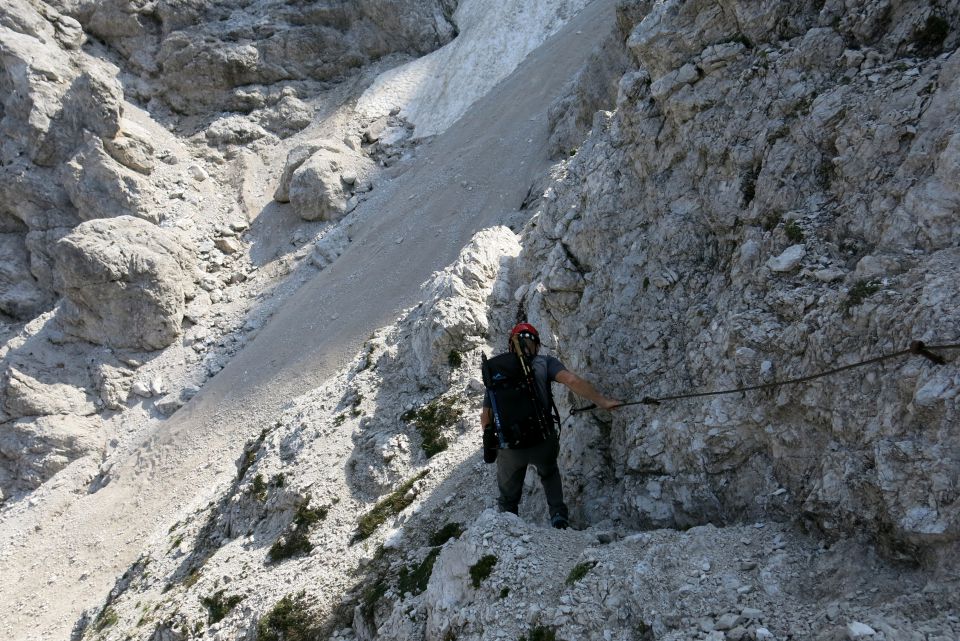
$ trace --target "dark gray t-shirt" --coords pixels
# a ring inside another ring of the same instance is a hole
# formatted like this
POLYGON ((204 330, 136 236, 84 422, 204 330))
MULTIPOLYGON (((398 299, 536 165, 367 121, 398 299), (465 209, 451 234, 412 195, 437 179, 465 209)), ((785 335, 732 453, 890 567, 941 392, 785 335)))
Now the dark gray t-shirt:
MULTIPOLYGON (((556 380, 556 376, 562 371, 567 369, 563 363, 553 356, 539 354, 532 359, 532 366, 534 370, 534 379, 541 399, 545 400, 547 404, 545 408, 549 414, 550 408, 550 403, 552 399, 552 392, 549 385, 556 380)), ((484 396, 483 407, 491 407, 489 396, 484 396)))

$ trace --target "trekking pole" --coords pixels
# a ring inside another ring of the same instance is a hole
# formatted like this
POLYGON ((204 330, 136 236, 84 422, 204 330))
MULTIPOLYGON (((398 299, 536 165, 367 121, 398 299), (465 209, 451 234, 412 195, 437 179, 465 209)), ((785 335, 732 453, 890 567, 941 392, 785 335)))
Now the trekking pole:
MULTIPOLYGON (((932 350, 949 350, 960 349, 960 344, 927 345, 922 341, 912 341, 908 348, 900 351, 868 359, 855 363, 838 367, 810 375, 792 379, 731 389, 703 392, 695 392, 654 398, 647 396, 640 400, 624 402, 610 409, 641 404, 648 405, 658 405, 664 401, 732 394, 763 389, 770 389, 786 385, 802 383, 829 376, 848 370, 876 363, 906 355, 912 355, 921 356, 935 364, 940 365, 946 364, 946 360, 932 350)), ((597 409, 595 403, 585 407, 571 409, 570 416, 597 409)))

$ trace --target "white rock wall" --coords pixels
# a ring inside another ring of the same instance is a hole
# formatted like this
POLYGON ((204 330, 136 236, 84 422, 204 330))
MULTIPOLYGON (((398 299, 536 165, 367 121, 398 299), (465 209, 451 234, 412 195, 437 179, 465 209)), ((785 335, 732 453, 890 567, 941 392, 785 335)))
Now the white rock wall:
MULTIPOLYGON (((957 191, 951 176, 958 160, 952 134, 959 121, 955 27, 939 48, 919 47, 931 8, 923 3, 893 3, 886 18, 874 20, 878 5, 812 8, 726 3, 653 3, 627 40, 637 66, 621 79, 616 112, 598 114, 590 140, 570 163, 525 237, 516 280, 531 316, 571 367, 584 373, 610 393, 628 399, 733 387, 799 376, 907 347, 911 339, 954 342, 960 335, 957 295, 957 191)), ((868 531, 898 552, 952 546, 960 534, 956 448, 959 380, 951 353, 951 364, 939 367, 919 358, 906 358, 806 385, 631 409, 575 422, 563 455, 583 518, 594 522, 608 515, 643 527, 746 520, 770 512, 802 513, 810 525, 829 534, 868 531)), ((956 8, 951 4, 942 15, 955 26, 956 8)))

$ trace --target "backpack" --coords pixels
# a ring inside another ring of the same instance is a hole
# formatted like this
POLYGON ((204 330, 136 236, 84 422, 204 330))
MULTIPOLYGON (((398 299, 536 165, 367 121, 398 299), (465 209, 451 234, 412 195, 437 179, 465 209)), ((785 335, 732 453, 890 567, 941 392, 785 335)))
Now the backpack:
POLYGON ((493 418, 493 434, 484 434, 485 459, 495 458, 495 452, 487 452, 490 448, 503 449, 516 449, 530 447, 541 443, 554 434, 555 424, 559 424, 559 415, 551 397, 548 401, 554 415, 540 397, 534 379, 534 370, 526 357, 514 352, 508 352, 489 359, 483 356, 482 375, 493 418))

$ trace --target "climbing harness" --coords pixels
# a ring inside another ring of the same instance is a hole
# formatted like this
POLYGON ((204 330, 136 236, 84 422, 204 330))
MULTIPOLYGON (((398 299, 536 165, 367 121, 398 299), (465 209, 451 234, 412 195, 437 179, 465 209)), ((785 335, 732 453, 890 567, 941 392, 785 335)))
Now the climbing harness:
MULTIPOLYGON (((848 365, 843 366, 799 378, 749 386, 739 388, 704 392, 695 392, 659 397, 646 396, 639 400, 625 402, 616 407, 639 405, 656 405, 666 401, 731 394, 773 388, 806 382, 836 374, 848 370, 907 355, 916 355, 921 356, 940 366, 946 363, 945 359, 932 350, 945 350, 960 349, 960 344, 928 345, 921 341, 913 341, 909 348, 848 365)), ((570 416, 597 409, 595 403, 585 407, 571 409, 570 416)))

